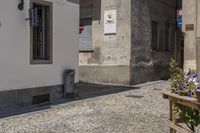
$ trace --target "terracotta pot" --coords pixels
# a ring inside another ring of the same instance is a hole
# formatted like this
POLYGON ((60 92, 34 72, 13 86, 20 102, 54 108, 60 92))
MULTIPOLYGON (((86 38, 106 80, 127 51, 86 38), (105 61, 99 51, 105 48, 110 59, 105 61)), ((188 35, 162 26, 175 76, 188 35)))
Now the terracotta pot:
POLYGON ((196 91, 197 100, 200 104, 200 91, 196 91))

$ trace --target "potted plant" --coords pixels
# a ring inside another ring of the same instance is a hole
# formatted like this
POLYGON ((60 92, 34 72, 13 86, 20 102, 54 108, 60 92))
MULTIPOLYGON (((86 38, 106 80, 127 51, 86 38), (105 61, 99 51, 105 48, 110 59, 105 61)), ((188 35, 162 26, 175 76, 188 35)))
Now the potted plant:
MULTIPOLYGON (((195 70, 191 70, 191 69, 184 73, 183 71, 174 60, 171 60, 170 65, 170 77, 171 89, 172 93, 178 94, 178 95, 191 97, 196 98, 200 103, 200 72, 198 72, 195 70)), ((188 127, 193 131, 195 131, 195 127, 199 125, 200 123, 200 112, 197 110, 184 105, 178 104, 177 103, 175 108, 174 106, 174 109, 179 117, 183 120, 188 127)))
POLYGON ((182 69, 178 67, 177 63, 173 60, 171 60, 170 65, 170 72, 171 76, 170 77, 171 87, 172 93, 174 93, 178 94, 182 96, 186 96, 195 98, 199 98, 200 94, 200 72, 198 72, 195 70, 193 70, 191 69, 184 73, 182 69))

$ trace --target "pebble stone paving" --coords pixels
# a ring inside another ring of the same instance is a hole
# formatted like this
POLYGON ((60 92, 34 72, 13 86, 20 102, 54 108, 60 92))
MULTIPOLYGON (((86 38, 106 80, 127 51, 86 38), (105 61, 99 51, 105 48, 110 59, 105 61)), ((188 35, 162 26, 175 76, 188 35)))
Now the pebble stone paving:
POLYGON ((169 108, 168 100, 164 100, 162 97, 162 92, 171 90, 170 89, 168 81, 159 81, 155 82, 138 85, 141 89, 135 89, 123 92, 102 96, 76 102, 72 104, 67 103, 61 107, 55 107, 51 109, 15 116, 3 119, 0 119, 0 133, 169 133, 169 128, 165 126, 163 120, 167 119, 169 115, 168 112, 169 108))

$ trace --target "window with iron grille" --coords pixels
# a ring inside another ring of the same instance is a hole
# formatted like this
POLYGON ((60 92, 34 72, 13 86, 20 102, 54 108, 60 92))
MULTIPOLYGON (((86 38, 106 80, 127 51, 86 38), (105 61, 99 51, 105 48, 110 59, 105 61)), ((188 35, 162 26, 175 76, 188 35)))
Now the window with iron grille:
POLYGON ((31 64, 51 64, 52 62, 52 3, 38 0, 32 0, 31 5, 31 9, 34 9, 34 14, 31 19, 30 21, 33 21, 34 18, 34 24, 31 25, 31 64))

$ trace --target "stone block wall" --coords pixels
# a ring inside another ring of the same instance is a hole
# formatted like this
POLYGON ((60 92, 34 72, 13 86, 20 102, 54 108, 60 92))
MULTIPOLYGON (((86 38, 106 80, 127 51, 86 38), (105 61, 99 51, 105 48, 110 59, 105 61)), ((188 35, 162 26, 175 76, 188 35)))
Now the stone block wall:
POLYGON ((130 72, 130 46, 131 35, 130 37, 131 29, 130 19, 131 11, 131 0, 93 0, 93 2, 90 2, 90 0, 82 0, 79 4, 84 3, 79 6, 83 9, 82 7, 83 5, 84 9, 80 14, 81 18, 88 15, 86 14, 92 14, 92 41, 93 49, 88 52, 79 52, 80 77, 80 81, 84 82, 101 83, 125 84, 129 84, 130 72), (104 35, 104 11, 113 9, 117 9, 117 33, 109 35, 104 35), (110 74, 111 70, 116 70, 116 72, 110 74), (124 75, 118 75, 122 73, 124 75), (87 5, 87 10, 85 9, 87 5), (91 4, 88 4, 89 1, 91 4), (107 75, 103 75, 103 73, 107 75))
MULTIPOLYGON (((108 0, 94 0, 92 5, 91 3, 92 8, 87 10, 93 17, 92 28, 92 39, 93 49, 89 52, 79 53, 80 75, 80 81, 86 82, 97 83, 124 84, 136 84, 154 80, 165 79, 169 78, 169 72, 168 70, 170 58, 174 58, 175 48, 176 14, 176 0, 108 0), (112 35, 104 35, 104 11, 110 9, 117 9, 117 33, 112 35), (160 49, 157 51, 152 49, 152 21, 155 21, 159 23, 159 43, 160 49), (165 33, 166 24, 170 24, 172 33, 170 38, 171 44, 170 50, 166 51, 165 48, 165 42, 166 38, 165 33)), ((85 11, 79 14, 85 15, 85 11)))
POLYGON ((132 0, 131 3, 131 12, 132 10, 131 17, 132 32, 131 35, 131 67, 132 71, 131 75, 131 80, 132 84, 134 84, 146 82, 154 80, 165 79, 169 78, 168 64, 170 60, 170 58, 173 58, 174 49, 173 47, 175 43, 174 37, 175 35, 175 1, 169 0, 171 1, 149 0, 132 0), (160 37, 159 35, 160 40, 159 42, 160 50, 158 51, 154 50, 153 51, 151 46, 152 34, 152 28, 151 24, 153 20, 159 22, 159 31, 160 37), (165 51, 163 47, 165 46, 165 23, 169 23, 173 26, 174 24, 173 31, 174 31, 172 35, 172 47, 170 51, 165 51))

